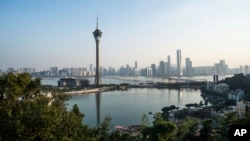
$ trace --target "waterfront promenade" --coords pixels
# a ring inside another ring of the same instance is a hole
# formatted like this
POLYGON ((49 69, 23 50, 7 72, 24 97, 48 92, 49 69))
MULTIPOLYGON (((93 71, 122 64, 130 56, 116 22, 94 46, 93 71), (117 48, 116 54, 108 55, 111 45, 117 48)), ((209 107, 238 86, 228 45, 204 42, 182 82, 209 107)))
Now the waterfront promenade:
POLYGON ((172 83, 159 83, 161 82, 156 83, 150 82, 146 82, 148 83, 131 84, 127 83, 119 84, 113 84, 110 86, 108 86, 104 84, 102 85, 98 88, 88 88, 76 90, 73 90, 65 91, 64 94, 71 95, 78 95, 92 93, 103 92, 113 90, 126 90, 130 88, 166 88, 175 88, 173 89, 186 88, 197 89, 202 88, 206 86, 206 82, 190 82, 172 83))
POLYGON ((78 95, 92 93, 103 92, 108 91, 115 88, 113 87, 115 86, 111 86, 109 87, 104 87, 100 88, 88 89, 74 90, 64 92, 64 94, 71 95, 78 95))

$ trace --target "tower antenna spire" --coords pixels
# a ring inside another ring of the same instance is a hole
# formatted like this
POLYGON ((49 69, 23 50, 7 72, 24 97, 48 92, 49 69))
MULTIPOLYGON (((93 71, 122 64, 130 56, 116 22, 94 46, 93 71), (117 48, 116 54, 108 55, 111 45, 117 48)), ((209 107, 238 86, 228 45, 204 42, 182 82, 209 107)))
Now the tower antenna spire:
POLYGON ((97 14, 97 18, 96 29, 98 29, 98 11, 97 14))

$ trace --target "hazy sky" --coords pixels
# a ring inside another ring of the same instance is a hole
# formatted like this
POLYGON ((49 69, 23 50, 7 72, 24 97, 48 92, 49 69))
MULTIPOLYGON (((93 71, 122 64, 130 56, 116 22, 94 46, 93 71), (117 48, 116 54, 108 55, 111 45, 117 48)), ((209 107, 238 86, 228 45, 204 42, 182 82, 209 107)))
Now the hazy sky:
POLYGON ((100 52, 101 66, 106 67, 112 66, 118 68, 123 65, 128 64, 133 67, 136 60, 140 68, 149 66, 153 63, 158 64, 162 60, 167 61, 167 55, 170 55, 172 63, 176 65, 176 50, 181 48, 183 65, 186 57, 189 57, 192 61, 194 66, 210 66, 222 59, 225 59, 230 68, 237 67, 241 65, 250 65, 250 0, 0 0, 0 69, 11 67, 17 68, 24 67, 32 67, 40 69, 46 69, 52 66, 65 67, 89 67, 89 63, 95 65, 95 43, 92 32, 96 29, 96 22, 97 10, 99 14, 99 27, 103 33, 100 48, 100 52))

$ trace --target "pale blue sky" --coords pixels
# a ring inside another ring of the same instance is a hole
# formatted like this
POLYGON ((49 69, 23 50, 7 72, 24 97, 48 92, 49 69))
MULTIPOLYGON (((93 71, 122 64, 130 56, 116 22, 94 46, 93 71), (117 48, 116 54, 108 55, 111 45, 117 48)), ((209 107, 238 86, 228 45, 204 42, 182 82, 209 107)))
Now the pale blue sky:
POLYGON ((100 52, 101 66, 106 67, 112 66, 118 68, 123 65, 128 64, 132 66, 136 60, 140 68, 149 66, 153 63, 159 64, 161 60, 167 60, 167 55, 171 56, 172 63, 176 65, 176 49, 182 49, 183 66, 186 56, 192 60, 194 66, 211 66, 221 59, 225 59, 230 68, 242 65, 250 65, 250 0, 0 0, 0 69, 10 67, 18 68, 25 67, 32 67, 40 69, 46 69, 52 66, 65 67, 89 67, 89 64, 95 64, 95 43, 92 32, 95 31, 97 10, 99 14, 99 27, 103 33, 103 35, 100 46, 100 52))

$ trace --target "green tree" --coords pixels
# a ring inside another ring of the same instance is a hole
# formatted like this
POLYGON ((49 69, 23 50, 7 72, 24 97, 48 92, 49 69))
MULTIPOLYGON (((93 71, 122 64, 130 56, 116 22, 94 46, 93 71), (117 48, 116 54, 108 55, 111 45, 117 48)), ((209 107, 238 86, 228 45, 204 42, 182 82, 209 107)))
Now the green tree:
POLYGON ((171 111, 175 110, 177 107, 174 105, 172 105, 169 107, 171 111))
POLYGON ((161 113, 157 112, 159 113, 155 113, 154 115, 154 119, 153 124, 155 125, 164 121, 164 118, 163 118, 161 113))
POLYGON ((212 125, 211 125, 213 121, 211 119, 207 119, 209 120, 206 120, 203 122, 203 126, 201 130, 200 131, 200 140, 205 141, 211 141, 212 139, 212 135, 213 131, 212 133, 213 128, 212 130, 212 125))
POLYGON ((150 123, 149 122, 148 116, 145 114, 144 113, 141 119, 141 124, 142 128, 147 127, 148 127, 150 123))
POLYGON ((207 108, 208 102, 208 100, 205 100, 204 104, 207 108))
POLYGON ((242 73, 240 74, 235 74, 233 77, 227 78, 224 80, 220 81, 221 83, 225 83, 229 85, 230 90, 241 89, 243 89, 247 95, 246 94, 246 98, 249 98, 247 99, 248 101, 250 97, 249 93, 250 95, 250 80, 247 79, 246 76, 245 77, 242 73))
POLYGON ((195 140, 196 138, 196 133, 198 130, 198 119, 189 117, 187 118, 186 118, 182 124, 178 127, 177 139, 181 141, 188 140, 195 140))
POLYGON ((175 136, 177 132, 177 128, 175 124, 167 121, 165 121, 160 123, 159 123, 155 125, 154 126, 156 132, 155 132, 156 134, 152 137, 158 137, 156 138, 160 141, 172 141, 174 140, 176 136, 175 136))
POLYGON ((171 122, 167 121, 165 121, 160 113, 156 113, 155 115, 155 119, 153 123, 153 127, 147 127, 142 130, 143 140, 144 141, 171 141, 175 140, 175 137, 177 132, 177 128, 175 124, 171 122))
POLYGON ((193 106, 193 104, 187 104, 185 105, 188 109, 193 106))
POLYGON ((101 124, 100 128, 98 129, 100 134, 100 136, 99 140, 102 141, 106 141, 107 139, 107 141, 111 139, 109 139, 110 135, 109 133, 110 133, 111 124, 111 120, 112 120, 110 116, 106 116, 104 120, 101 124))
POLYGON ((204 105, 203 101, 200 101, 199 106, 200 107, 202 107, 204 105))
POLYGON ((76 104, 72 108, 72 110, 67 110, 64 102, 70 98, 62 94, 56 92, 52 94, 52 98, 48 97, 41 93, 41 84, 39 78, 31 79, 30 75, 26 73, 21 74, 7 73, 9 74, 0 76, 0 126, 5 128, 0 128, 0 140, 96 140, 95 131, 82 123, 84 115, 80 113, 79 109, 76 104))

